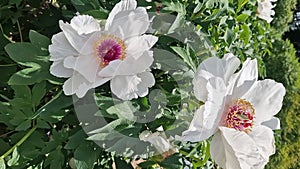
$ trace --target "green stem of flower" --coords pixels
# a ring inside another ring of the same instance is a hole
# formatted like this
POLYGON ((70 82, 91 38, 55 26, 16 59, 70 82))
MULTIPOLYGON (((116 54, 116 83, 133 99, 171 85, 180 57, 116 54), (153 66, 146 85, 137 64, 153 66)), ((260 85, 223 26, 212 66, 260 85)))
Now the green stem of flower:
POLYGON ((12 64, 0 65, 0 67, 7 67, 14 66, 18 65, 14 63, 12 64))
POLYGON ((37 118, 38 116, 39 118, 39 115, 43 112, 45 107, 47 106, 55 100, 62 94, 62 90, 60 90, 52 99, 43 106, 37 110, 35 114, 33 115, 31 119, 33 120, 37 118))
POLYGON ((12 147, 4 154, 0 157, 1 158, 3 159, 13 152, 14 149, 22 144, 23 144, 23 142, 27 140, 30 135, 31 137, 31 135, 37 128, 37 126, 34 126, 33 128, 28 131, 29 132, 25 134, 27 135, 24 135, 22 139, 20 140, 12 147))
POLYGON ((18 19, 17 21, 17 25, 20 37, 20 41, 23 42, 22 32, 21 29, 20 24, 18 19))
POLYGON ((5 137, 10 134, 16 131, 10 131, 8 132, 1 135, 0 134, 0 138, 5 137))

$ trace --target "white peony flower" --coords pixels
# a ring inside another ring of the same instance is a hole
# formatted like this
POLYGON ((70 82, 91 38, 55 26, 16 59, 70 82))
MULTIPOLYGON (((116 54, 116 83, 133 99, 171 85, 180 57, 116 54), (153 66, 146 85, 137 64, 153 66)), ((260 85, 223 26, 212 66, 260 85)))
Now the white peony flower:
POLYGON ((258 0, 258 4, 257 13, 258 17, 265 20, 269 23, 273 20, 272 16, 275 15, 275 11, 271 9, 277 5, 272 5, 272 2, 276 2, 278 0, 258 0))
POLYGON ((272 117, 278 113, 282 106, 283 98, 285 94, 285 87, 281 84, 269 79, 258 81, 257 61, 248 59, 244 62, 241 70, 235 73, 240 64, 239 59, 231 54, 226 54, 222 60, 216 57, 209 58, 201 63, 197 71, 193 82, 194 86, 195 95, 199 100, 205 103, 196 111, 188 130, 184 131, 181 139, 186 141, 197 142, 208 138, 213 135, 212 141, 210 146, 211 156, 219 166, 225 169, 258 169, 263 168, 269 159, 269 156, 275 153, 274 137, 272 129, 278 129, 279 119, 272 117))
POLYGON ((110 80, 111 90, 116 96, 124 100, 129 100, 134 98, 146 96, 148 93, 148 88, 154 85, 155 80, 149 69, 153 61, 153 52, 149 50, 157 42, 158 38, 154 36, 144 34, 148 29, 150 22, 145 8, 140 7, 136 8, 137 4, 136 0, 121 0, 112 10, 107 20, 104 28, 101 28, 99 24, 93 17, 86 15, 79 15, 74 17, 70 23, 58 22, 62 31, 52 37, 52 43, 49 47, 50 59, 53 63, 50 69, 51 74, 58 77, 69 78, 63 85, 63 90, 66 95, 76 94, 80 98, 84 96, 88 90, 99 86, 110 80))

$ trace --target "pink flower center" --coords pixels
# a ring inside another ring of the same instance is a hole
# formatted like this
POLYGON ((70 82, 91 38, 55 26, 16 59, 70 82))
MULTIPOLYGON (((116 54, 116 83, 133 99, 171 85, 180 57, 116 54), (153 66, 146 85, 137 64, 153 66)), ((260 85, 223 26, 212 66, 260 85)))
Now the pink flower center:
POLYGON ((248 133, 251 129, 253 125, 254 116, 255 112, 253 106, 247 101, 243 99, 238 99, 230 106, 225 118, 225 126, 231 128, 248 133))
POLYGON ((107 66, 110 62, 115 60, 119 59, 123 60, 125 57, 125 53, 126 47, 123 41, 120 39, 112 35, 105 35, 100 38, 100 39, 96 44, 95 50, 96 56, 98 59, 99 57, 100 66, 103 67, 107 66))

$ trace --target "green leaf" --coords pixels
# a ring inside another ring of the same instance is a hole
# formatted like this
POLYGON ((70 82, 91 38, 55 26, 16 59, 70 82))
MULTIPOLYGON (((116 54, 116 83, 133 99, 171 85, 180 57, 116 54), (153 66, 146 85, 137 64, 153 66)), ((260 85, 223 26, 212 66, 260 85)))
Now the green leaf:
POLYGON ((32 89, 32 101, 33 107, 37 107, 40 103, 41 99, 43 98, 46 93, 46 82, 44 81, 42 82, 41 82, 35 85, 34 86, 32 89))
POLYGON ((19 64, 28 67, 14 74, 10 79, 8 83, 11 85, 31 85, 40 81, 49 79, 54 78, 50 75, 49 70, 50 68, 49 55, 48 51, 42 50, 35 45, 30 43, 27 43, 23 42, 25 43, 12 43, 8 44, 5 48, 6 51, 9 55, 11 59, 12 59, 19 64))
POLYGON ((23 43, 11 43, 5 46, 5 49, 6 51, 9 55, 11 59, 20 64, 26 66, 32 66, 34 63, 37 64, 45 62, 48 62, 49 57, 48 54, 49 54, 48 51, 43 51, 33 44, 31 43, 25 42, 21 42, 23 43))
POLYGON ((134 112, 137 111, 137 108, 134 107, 130 101, 125 101, 125 102, 118 104, 115 105, 107 109, 107 112, 110 114, 115 114, 121 119, 127 119, 131 121, 135 121, 136 119, 135 115, 134 117, 134 112))
POLYGON ((199 0, 195 2, 197 5, 194 9, 193 12, 195 14, 199 12, 203 6, 204 4, 205 3, 201 2, 199 0))
POLYGON ((90 142, 84 141, 86 142, 82 144, 75 150, 74 155, 76 169, 86 169, 93 168, 95 162, 100 152, 99 153, 98 149, 95 149, 95 144, 92 143, 94 142, 90 142))
POLYGON ((183 4, 179 2, 172 2, 174 1, 170 2, 167 2, 163 1, 163 5, 166 7, 162 8, 167 11, 175 12, 180 13, 184 15, 186 14, 186 10, 184 4, 183 4))
POLYGON ((73 135, 69 137, 69 139, 67 143, 64 147, 66 149, 74 149, 78 147, 78 146, 84 142, 87 136, 85 132, 82 130, 80 130, 74 134, 73 135))
POLYGON ((227 45, 228 44, 230 46, 234 39, 234 33, 232 29, 227 28, 224 36, 224 39, 227 45))
POLYGON ((174 154, 163 161, 164 162, 159 163, 160 165, 161 166, 167 169, 180 168, 182 167, 182 165, 180 161, 181 157, 180 157, 179 153, 176 153, 174 154))
POLYGON ((41 116, 42 119, 49 122, 53 122, 61 120, 61 118, 67 113, 63 110, 62 109, 72 105, 73 102, 72 97, 68 97, 64 95, 62 91, 61 91, 55 95, 52 99, 39 109, 36 112, 32 119, 36 119, 37 117, 41 116), (53 120, 55 121, 52 121, 53 120))
POLYGON ((92 16, 97 19, 106 19, 108 16, 108 12, 107 11, 96 9, 98 10, 90 10, 82 13, 84 14, 92 16))
POLYGON ((71 0, 71 2, 75 5, 85 5, 85 3, 84 3, 80 0, 71 0))
POLYGON ((6 169, 6 167, 4 159, 0 157, 0 169, 6 169))
POLYGON ((18 151, 16 147, 13 151, 11 159, 7 162, 8 166, 13 166, 18 164, 18 161, 20 157, 20 153, 19 155, 18 151))
POLYGON ((243 13, 238 16, 236 18, 238 22, 245 22, 249 16, 249 15, 243 13))
POLYGON ((154 55, 154 62, 153 67, 157 69, 160 69, 164 71, 177 70, 182 70, 187 71, 189 70, 188 66, 184 61, 174 54, 168 51, 160 49, 155 49, 157 48, 153 49, 154 55))
MULTIPOLYGON (((127 124, 127 120, 123 119, 119 119, 115 120, 109 123, 103 127, 98 129, 96 129, 90 132, 90 134, 99 133, 109 133, 114 131, 114 129, 123 124, 127 124)), ((91 136, 88 139, 94 138, 91 136)))
POLYGON ((227 25, 226 20, 227 22, 228 16, 224 16, 220 19, 219 26, 219 27, 223 25, 227 25))
MULTIPOLYGON (((172 46, 171 45, 171 49, 177 53, 184 61, 186 63, 190 66, 191 69, 195 71, 197 66, 196 66, 191 57, 191 55, 189 51, 189 49, 185 49, 180 47, 172 46)), ((188 45, 187 48, 189 48, 188 45)))
MULTIPOLYGON (((0 146, 1 144, 0 149, 0 154, 3 154, 11 148, 11 146, 6 142, 2 139, 0 139, 0 146)), ((4 137, 6 136, 4 135, 3 135, 4 137)), ((0 117, 1 119, 1 115, 0 117)))
POLYGON ((37 123, 38 128, 46 129, 50 129, 50 127, 48 123, 43 120, 39 119, 38 118, 37 123))
POLYGON ((49 38, 33 30, 30 30, 29 34, 29 38, 32 44, 39 47, 43 50, 48 50, 48 46, 49 46, 51 42, 49 38))
POLYGON ((28 120, 24 121, 14 130, 19 131, 23 131, 29 129, 31 126, 31 120, 28 120))
MULTIPOLYGON (((120 155, 127 157, 131 156, 133 152, 136 154, 141 154, 145 153, 146 150, 147 152, 147 143, 145 142, 140 141, 140 139, 132 137, 124 137, 124 136, 120 138, 116 140, 115 140, 114 144, 107 149, 110 152, 115 152, 119 154, 120 155)), ((152 152, 153 154, 153 151, 152 152)))
POLYGON ((15 96, 13 97, 16 98, 20 98, 24 99, 27 103, 30 103, 31 101, 31 92, 29 87, 25 85, 13 85, 11 86, 14 91, 15 96))
POLYGON ((43 80, 52 79, 52 77, 49 72, 50 67, 48 47, 50 43, 50 39, 45 36, 38 33, 34 31, 30 31, 29 36, 31 43, 26 42, 22 43, 11 43, 5 46, 5 51, 9 54, 10 58, 20 65, 25 66, 24 69, 16 73, 12 76, 8 82, 11 85, 31 85, 35 83, 43 80))
POLYGON ((176 18, 172 25, 171 26, 168 31, 168 34, 174 33, 175 32, 179 29, 181 28, 185 21, 185 16, 186 15, 179 13, 176 18))
POLYGON ((249 42, 251 38, 251 31, 248 25, 247 24, 243 24, 242 27, 242 32, 240 34, 240 39, 244 40, 244 44, 247 45, 249 42))
POLYGON ((237 11, 240 11, 244 5, 248 3, 249 0, 238 0, 238 7, 237 11))
POLYGON ((99 10, 97 9, 101 8, 99 2, 100 1, 88 0, 71 0, 71 1, 73 5, 76 9, 77 12, 82 13, 87 12, 85 11, 95 10, 99 10))
POLYGON ((64 162, 65 158, 63 154, 60 149, 61 148, 57 148, 57 149, 51 152, 50 152, 45 161, 45 167, 49 165, 50 165, 50 169, 62 169, 62 166, 64 166, 64 162))

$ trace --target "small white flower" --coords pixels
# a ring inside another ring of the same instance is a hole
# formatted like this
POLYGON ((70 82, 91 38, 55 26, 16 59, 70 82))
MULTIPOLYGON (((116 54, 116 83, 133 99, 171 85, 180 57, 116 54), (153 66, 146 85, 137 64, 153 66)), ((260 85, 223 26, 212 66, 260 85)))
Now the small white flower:
POLYGON ((153 133, 147 130, 140 133, 139 137, 141 141, 148 142, 154 146, 159 154, 160 154, 165 158, 177 151, 177 149, 171 144, 170 140, 172 140, 172 138, 168 139, 167 138, 164 132, 160 131, 155 132, 153 133))
POLYGON ((257 80, 258 76, 257 63, 256 59, 252 60, 248 58, 243 64, 243 66, 239 72, 235 73, 240 64, 239 59, 231 54, 227 54, 221 59, 214 57, 209 58, 201 63, 197 71, 193 82, 194 86, 195 96, 205 103, 196 112, 188 130, 183 132, 182 140, 195 142, 204 140, 214 135, 210 146, 211 156, 219 166, 225 169, 262 169, 268 161, 270 155, 274 154, 275 150, 273 131, 270 129, 278 129, 279 119, 272 117, 278 113, 282 106, 283 98, 285 94, 285 89, 283 85, 272 80, 268 79, 260 81, 257 80))
POLYGON ((101 28, 99 24, 93 17, 86 15, 79 15, 74 17, 70 23, 58 22, 62 31, 52 37, 52 43, 49 47, 50 59, 53 63, 50 69, 51 74, 58 77, 69 78, 63 85, 63 90, 66 95, 76 94, 80 98, 84 96, 89 89, 95 88, 109 81, 111 82, 111 91, 118 97, 124 100, 129 100, 134 98, 146 96, 148 93, 148 88, 154 85, 155 79, 150 71, 150 67, 153 61, 153 52, 149 50, 157 42, 158 38, 154 36, 145 34, 149 26, 150 22, 145 8, 137 7, 137 0, 121 0, 112 10, 107 20, 104 28, 101 28))
POLYGON ((265 20, 269 23, 273 20, 272 16, 275 15, 275 11, 271 9, 277 5, 272 5, 272 2, 276 2, 278 0, 258 0, 258 4, 257 13, 258 17, 265 20))

